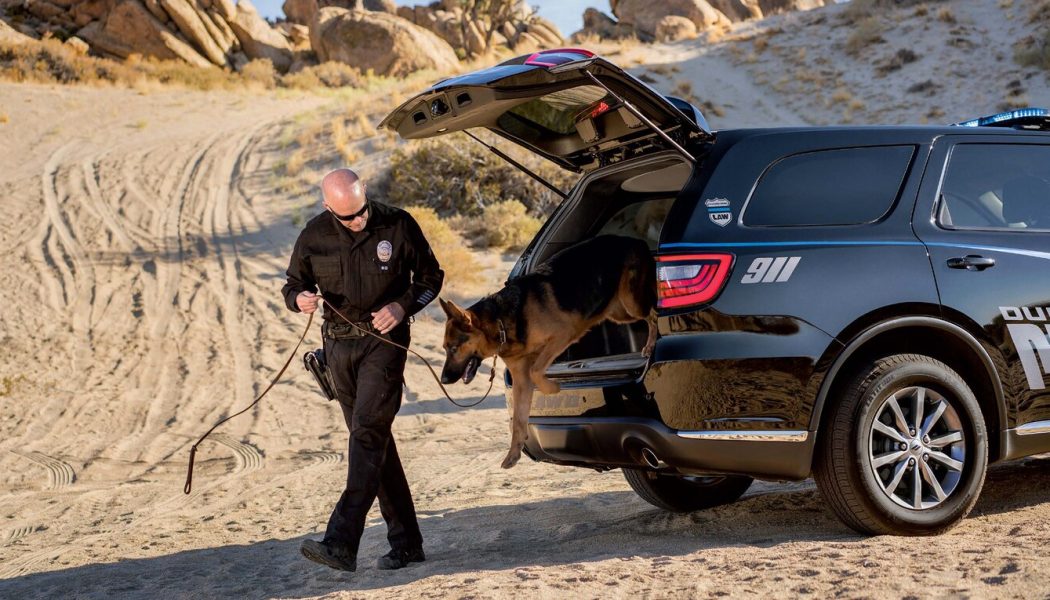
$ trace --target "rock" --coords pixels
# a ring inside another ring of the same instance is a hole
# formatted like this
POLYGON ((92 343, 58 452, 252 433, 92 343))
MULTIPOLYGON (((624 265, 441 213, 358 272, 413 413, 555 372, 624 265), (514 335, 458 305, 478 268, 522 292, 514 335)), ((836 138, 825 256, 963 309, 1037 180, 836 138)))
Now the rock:
POLYGON ((458 66, 456 55, 452 48, 435 34, 406 20, 391 14, 381 12, 355 11, 331 7, 320 9, 310 28, 311 44, 320 62, 332 60, 345 63, 364 71, 370 70, 379 75, 402 76, 423 69, 432 69, 442 72, 454 71, 458 66))
POLYGON ((212 6, 225 21, 229 22, 236 18, 236 4, 235 0, 212 0, 212 6))
POLYGON ((90 51, 90 46, 81 38, 74 36, 67 39, 64 44, 74 50, 77 54, 86 55, 90 51))
POLYGON ((83 19, 87 22, 100 19, 114 9, 116 5, 114 0, 88 0, 74 5, 71 11, 74 20, 79 24, 83 19))
POLYGON ((0 19, 0 43, 8 45, 19 45, 35 39, 14 29, 4 21, 0 19))
POLYGON ((187 0, 159 0, 160 4, 169 15, 181 33, 187 38, 198 51, 216 65, 224 66, 228 63, 225 53, 212 37, 202 20, 201 16, 187 0))
POLYGON ((583 28, 573 36, 580 36, 588 34, 596 35, 600 38, 605 39, 613 37, 613 33, 616 29, 617 23, 614 19, 597 9, 589 6, 583 13, 583 28))
POLYGON ((245 55, 250 59, 257 59, 262 58, 269 59, 279 72, 286 72, 292 63, 292 49, 287 39, 277 31, 270 27, 268 23, 260 16, 249 0, 240 0, 236 6, 237 12, 236 17, 229 23, 238 40, 245 55))
POLYGON ((288 21, 299 24, 308 25, 312 22, 316 14, 319 9, 317 0, 286 0, 283 5, 283 11, 288 21))
POLYGON ((397 6, 394 0, 352 0, 348 1, 342 0, 331 0, 323 4, 323 6, 337 6, 347 8, 353 10, 364 10, 389 13, 387 14, 397 15, 397 6))
POLYGON ((714 9, 722 13, 729 21, 736 22, 752 19, 762 18, 762 11, 759 5, 759 0, 706 0, 709 5, 714 9))
POLYGON ((835 4, 834 0, 756 0, 758 4, 763 16, 788 12, 809 10, 835 4))
POLYGON ((157 19, 163 23, 169 22, 170 18, 166 11, 162 8, 158 0, 144 0, 144 5, 157 19))
POLYGON ((550 48, 555 48, 564 44, 565 39, 554 23, 542 17, 534 16, 526 23, 525 31, 535 36, 540 39, 542 43, 550 48))
MULTIPOLYGON (((213 4, 213 7, 209 8, 205 13, 211 21, 221 33, 221 38, 216 38, 221 44, 225 44, 225 47, 236 49, 239 47, 239 41, 228 22, 220 12, 220 9, 213 4)), ((227 51, 228 56, 230 51, 227 51)))
POLYGON ((110 11, 102 21, 94 21, 77 32, 77 36, 87 41, 93 49, 121 58, 126 58, 132 54, 138 54, 164 59, 179 59, 199 67, 209 67, 213 65, 191 46, 170 31, 137 0, 123 0, 110 11))
POLYGON ((284 35, 289 41, 292 48, 293 52, 311 51, 309 36, 309 29, 304 25, 285 21, 277 24, 276 29, 284 35))
POLYGON ((699 32, 717 27, 727 27, 732 23, 723 13, 715 9, 705 0, 664 0, 660 2, 649 0, 617 0, 614 12, 620 23, 630 25, 640 34, 654 37, 657 22, 664 17, 669 15, 685 17, 694 23, 699 32))
POLYGON ((698 33, 696 26, 691 20, 680 16, 668 15, 658 21, 655 31, 655 39, 659 42, 674 42, 689 39, 694 39, 698 33))

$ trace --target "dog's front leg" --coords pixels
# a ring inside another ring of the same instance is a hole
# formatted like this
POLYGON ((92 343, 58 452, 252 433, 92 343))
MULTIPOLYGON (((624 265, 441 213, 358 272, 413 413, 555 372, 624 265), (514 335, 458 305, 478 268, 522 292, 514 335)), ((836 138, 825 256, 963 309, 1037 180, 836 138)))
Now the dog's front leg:
POLYGON ((534 386, 525 369, 511 371, 513 380, 512 395, 512 411, 510 427, 511 437, 510 448, 507 455, 501 465, 503 469, 508 469, 516 465, 520 458, 522 449, 527 438, 528 419, 530 412, 534 386))
POLYGON ((657 316, 655 310, 650 312, 650 313, 646 320, 648 327, 648 335, 646 343, 642 351, 642 355, 647 358, 651 356, 654 349, 657 336, 657 316))

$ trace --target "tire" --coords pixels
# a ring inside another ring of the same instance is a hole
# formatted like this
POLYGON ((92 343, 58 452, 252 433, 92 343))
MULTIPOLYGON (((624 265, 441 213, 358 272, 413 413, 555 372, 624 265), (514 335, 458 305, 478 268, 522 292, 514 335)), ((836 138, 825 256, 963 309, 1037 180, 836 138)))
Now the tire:
POLYGON ((985 423, 976 398, 964 380, 946 364, 925 355, 902 354, 881 358, 862 367, 830 411, 819 437, 814 469, 817 486, 838 517, 851 528, 864 534, 933 535, 950 529, 969 513, 981 492, 987 467, 988 445, 985 423))
POLYGON ((633 490, 644 500, 656 507, 673 512, 690 512, 731 503, 744 494, 754 480, 750 477, 736 476, 689 477, 683 476, 659 474, 653 471, 623 468, 623 475, 633 490))

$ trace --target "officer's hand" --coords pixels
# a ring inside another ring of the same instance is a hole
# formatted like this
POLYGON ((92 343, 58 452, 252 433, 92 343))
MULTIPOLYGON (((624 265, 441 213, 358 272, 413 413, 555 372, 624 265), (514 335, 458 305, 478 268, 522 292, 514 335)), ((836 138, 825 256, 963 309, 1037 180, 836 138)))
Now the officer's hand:
POLYGON ((387 305, 378 311, 371 313, 373 317, 372 325, 375 329, 384 334, 388 332, 398 325, 403 319, 405 315, 404 309, 395 302, 387 305))
POLYGON ((297 295, 296 299, 296 303, 301 312, 307 314, 311 314, 317 310, 320 297, 313 293, 305 291, 297 295))

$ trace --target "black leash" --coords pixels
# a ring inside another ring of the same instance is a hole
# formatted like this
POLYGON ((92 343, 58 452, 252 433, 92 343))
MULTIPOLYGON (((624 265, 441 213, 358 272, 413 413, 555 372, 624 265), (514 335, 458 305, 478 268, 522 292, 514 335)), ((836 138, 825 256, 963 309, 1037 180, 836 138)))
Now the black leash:
MULTIPOLYGON (((356 329, 381 341, 407 351, 417 357, 427 366, 435 380, 448 400, 458 407, 467 408, 476 406, 487 399, 492 390, 496 373, 496 361, 506 341, 506 334, 500 321, 500 343, 497 355, 493 357, 493 364, 489 380, 489 386, 482 398, 471 404, 461 404, 452 398, 448 393, 434 369, 426 359, 418 353, 409 348, 359 326, 329 304, 325 304, 334 313, 356 329)), ((218 427, 228 421, 246 412, 258 404, 262 399, 274 386, 283 375, 296 355, 308 332, 312 323, 314 313, 310 313, 307 324, 295 347, 285 363, 266 388, 252 403, 240 411, 219 421, 214 425, 191 446, 186 482, 183 489, 185 494, 191 494, 193 471, 196 451, 199 445, 218 427)))
POLYGON ((197 447, 217 428, 224 423, 246 412, 255 406, 274 386, 287 369, 296 355, 298 350, 305 338, 312 323, 313 315, 311 312, 306 326, 295 347, 286 362, 263 392, 249 405, 240 411, 219 421, 214 425, 191 447, 188 468, 187 477, 184 489, 184 494, 190 494, 192 486, 192 481, 194 462, 197 447))
POLYGON ((500 321, 500 344, 496 354, 493 358, 493 364, 489 380, 489 386, 485 394, 477 401, 471 404, 461 404, 451 397, 442 383, 435 370, 425 358, 413 350, 357 325, 338 310, 331 305, 326 303, 326 307, 354 328, 364 333, 396 347, 405 350, 420 359, 427 367, 447 399, 456 406, 463 408, 468 408, 476 406, 485 400, 490 393, 493 386, 496 373, 496 366, 498 357, 506 341, 506 334, 500 321))

